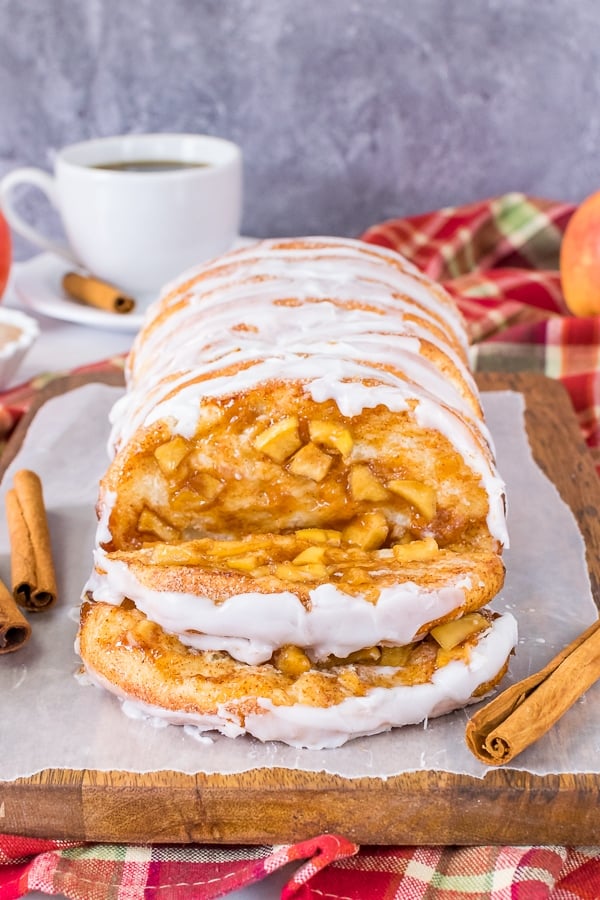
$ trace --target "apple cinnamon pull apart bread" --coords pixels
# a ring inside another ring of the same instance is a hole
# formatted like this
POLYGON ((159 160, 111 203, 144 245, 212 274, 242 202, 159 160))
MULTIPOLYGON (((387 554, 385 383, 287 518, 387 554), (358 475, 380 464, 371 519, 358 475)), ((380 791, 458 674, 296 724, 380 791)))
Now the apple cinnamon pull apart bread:
POLYGON ((517 638, 514 619, 485 609, 503 585, 502 549, 507 544, 504 490, 467 358, 466 333, 449 295, 396 253, 348 239, 311 238, 262 241, 213 260, 168 288, 151 309, 127 361, 127 391, 112 411, 111 462, 100 484, 96 557, 82 612, 78 646, 92 679, 153 714, 231 735, 246 733, 303 747, 336 747, 350 738, 416 722, 461 707, 492 689, 502 676, 517 638))

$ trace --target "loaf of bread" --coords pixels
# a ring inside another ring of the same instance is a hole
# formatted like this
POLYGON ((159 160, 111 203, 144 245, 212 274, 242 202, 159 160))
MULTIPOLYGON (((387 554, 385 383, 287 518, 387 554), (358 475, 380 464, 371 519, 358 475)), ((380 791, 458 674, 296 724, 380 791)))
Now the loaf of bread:
POLYGON ((127 392, 113 409, 110 464, 99 488, 96 556, 82 611, 78 646, 91 678, 152 714, 231 735, 246 733, 303 747, 334 747, 353 737, 408 724, 461 707, 492 689, 502 676, 517 638, 515 620, 485 608, 503 586, 502 550, 507 543, 504 491, 468 361, 465 328, 448 294, 396 253, 345 238, 265 240, 215 259, 168 288, 152 308, 127 360, 127 392))

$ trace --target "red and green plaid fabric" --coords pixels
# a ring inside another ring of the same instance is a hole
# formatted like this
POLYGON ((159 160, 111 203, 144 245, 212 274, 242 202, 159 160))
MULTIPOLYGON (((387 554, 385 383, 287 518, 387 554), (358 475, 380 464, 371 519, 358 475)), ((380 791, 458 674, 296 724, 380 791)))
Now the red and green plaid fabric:
POLYGON ((597 900, 600 896, 600 865, 596 848, 534 847, 358 847, 337 835, 323 835, 311 840, 283 847, 219 847, 191 845, 123 845, 97 844, 83 845, 0 836, 0 900, 13 900, 33 890, 52 895, 57 893, 76 900, 211 900, 260 881, 293 862, 299 865, 282 889, 282 900, 450 900, 597 900))
MULTIPOLYGON (((342 836, 324 835, 287 847, 257 847, 81 845, 0 835, 0 900, 11 900, 33 890, 84 900, 208 900, 259 881, 295 861, 299 865, 282 891, 282 897, 303 900, 539 900, 600 900, 600 847, 357 847, 342 836)), ((461 308, 471 333, 473 367, 482 370, 533 370, 561 380, 569 392, 583 434, 600 467, 600 317, 576 319, 568 314, 561 292, 558 265, 560 241, 574 206, 513 193, 489 200, 380 224, 368 229, 362 239, 398 250, 431 276, 444 283, 461 308)), ((0 396, 0 438, 5 438, 53 373, 0 396)), ((79 371, 111 371, 123 367, 121 357, 79 371)))
POLYGON ((393 220, 371 227, 362 239, 399 251, 432 277, 442 282, 455 299, 467 322, 472 343, 472 363, 476 370, 510 371, 523 370, 536 371, 560 380, 569 392, 583 435, 600 468, 600 317, 579 318, 569 315, 561 291, 559 272, 559 254, 562 234, 574 209, 572 205, 511 193, 494 199, 404 219, 393 220))

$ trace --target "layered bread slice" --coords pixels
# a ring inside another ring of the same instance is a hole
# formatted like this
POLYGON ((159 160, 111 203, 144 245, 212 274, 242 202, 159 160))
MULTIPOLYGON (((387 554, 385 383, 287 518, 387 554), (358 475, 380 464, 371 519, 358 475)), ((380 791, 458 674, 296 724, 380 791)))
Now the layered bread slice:
MULTIPOLYGON (((389 690, 378 726, 369 701, 369 728, 348 727, 345 738, 407 723, 406 712, 393 713, 392 692, 439 682, 458 666, 468 669, 483 647, 495 670, 468 680, 469 694, 432 705, 439 712, 462 705, 499 679, 516 638, 512 617, 472 616, 494 598, 503 583, 502 549, 507 544, 504 489, 467 359, 465 330, 450 297, 397 254, 350 240, 316 238, 261 242, 212 261, 170 288, 152 309, 128 360, 126 394, 113 410, 112 459, 99 490, 97 545, 81 629, 81 657, 101 682, 119 694, 162 709, 171 721, 184 712, 231 734, 231 718, 218 715, 227 698, 202 690, 199 707, 189 691, 177 691, 163 666, 164 685, 141 686, 151 668, 140 665, 120 676, 121 664, 103 666, 100 661, 121 658, 107 649, 129 616, 151 625, 150 633, 169 645, 175 671, 185 657, 185 672, 214 661, 236 710, 236 728, 265 738, 258 720, 274 721, 273 708, 298 709, 306 704, 278 683, 283 659, 301 659, 305 677, 331 683, 333 658, 343 680, 355 683, 354 699, 389 690), (436 629, 464 619, 457 659, 433 654, 436 629), (409 646, 422 678, 405 683, 404 667, 380 662, 409 646)), ((326 716, 339 717, 345 698, 334 688, 314 694, 326 744, 326 716)), ((271 736, 285 741, 288 717, 274 716, 279 724, 271 736)), ((421 718, 436 714, 424 706, 421 718)))

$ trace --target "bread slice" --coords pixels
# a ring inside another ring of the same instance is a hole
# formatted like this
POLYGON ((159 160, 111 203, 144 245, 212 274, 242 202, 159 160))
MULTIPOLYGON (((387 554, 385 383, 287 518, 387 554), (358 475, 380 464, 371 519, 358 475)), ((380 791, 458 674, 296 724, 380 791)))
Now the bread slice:
POLYGON ((358 736, 373 734, 438 716, 473 702, 490 691, 504 675, 516 636, 514 617, 483 614, 480 628, 449 650, 444 650, 430 637, 404 648, 366 648, 352 660, 328 659, 316 666, 295 648, 285 647, 268 662, 254 667, 235 660, 225 651, 199 651, 191 649, 144 617, 132 604, 115 605, 99 602, 85 602, 82 608, 80 648, 88 673, 99 684, 151 715, 162 717, 174 724, 192 724, 202 731, 219 731, 229 736, 252 735, 262 740, 279 740, 298 747, 330 749, 358 736))
POLYGON ((512 618, 493 619, 483 634, 468 639, 460 658, 443 662, 429 635, 480 610, 498 594, 504 581, 503 549, 507 544, 505 494, 469 361, 465 325, 447 293, 396 253, 348 239, 318 237, 261 241, 213 260, 173 284, 152 308, 127 360, 127 392, 112 412, 111 460, 99 489, 97 542, 81 628, 81 654, 88 669, 108 688, 152 708, 163 708, 170 721, 190 715, 221 729, 314 746, 328 746, 358 734, 371 733, 461 706, 501 677, 515 636, 512 618), (305 670, 292 682, 277 662, 300 659, 305 670), (126 636, 143 629, 153 640, 124 650, 126 636), (379 661, 408 646, 409 661, 397 667, 379 661), (445 695, 456 669, 462 686, 453 698, 445 695))

